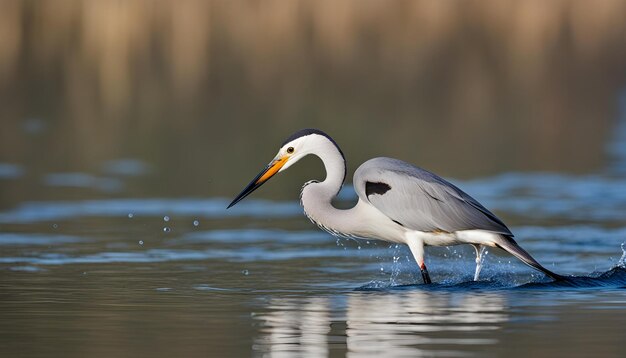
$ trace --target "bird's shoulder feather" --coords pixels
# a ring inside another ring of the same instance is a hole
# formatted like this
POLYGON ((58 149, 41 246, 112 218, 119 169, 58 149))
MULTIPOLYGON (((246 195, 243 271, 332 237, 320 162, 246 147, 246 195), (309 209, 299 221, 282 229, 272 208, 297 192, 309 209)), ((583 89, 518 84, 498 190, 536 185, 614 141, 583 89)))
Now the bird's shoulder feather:
POLYGON ((450 232, 473 229, 481 229, 512 236, 510 231, 503 222, 476 200, 451 183, 431 172, 397 159, 382 157, 369 160, 361 165, 354 174, 354 187, 361 200, 368 202, 393 220, 401 223, 411 229, 423 231, 445 231, 450 232), (380 189, 390 187, 382 193, 380 189), (370 190, 374 188, 379 190, 370 190))

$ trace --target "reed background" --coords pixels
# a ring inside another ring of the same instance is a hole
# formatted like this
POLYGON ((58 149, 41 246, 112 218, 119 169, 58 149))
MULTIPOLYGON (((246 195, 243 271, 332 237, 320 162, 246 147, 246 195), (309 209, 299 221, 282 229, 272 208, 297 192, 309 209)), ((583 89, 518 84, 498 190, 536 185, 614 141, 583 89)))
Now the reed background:
MULTIPOLYGON (((101 168, 112 160, 131 159, 145 163, 150 170, 131 178, 121 190, 70 192, 70 197, 129 196, 233 196, 274 154, 282 139, 301 127, 319 127, 335 138, 346 153, 351 174, 364 159, 380 155, 397 157, 454 178, 480 177, 508 171, 554 171, 585 174, 603 166, 605 155, 604 144, 615 125, 617 100, 626 80, 626 1, 343 1, 0 1, 0 161, 21 167, 24 180, 3 182, 0 206, 7 207, 24 200, 57 199, 65 194, 49 190, 41 178, 48 173, 87 173, 99 178, 109 175, 101 168)), ((294 199, 303 180, 321 176, 319 165, 304 165, 258 195, 294 199)))

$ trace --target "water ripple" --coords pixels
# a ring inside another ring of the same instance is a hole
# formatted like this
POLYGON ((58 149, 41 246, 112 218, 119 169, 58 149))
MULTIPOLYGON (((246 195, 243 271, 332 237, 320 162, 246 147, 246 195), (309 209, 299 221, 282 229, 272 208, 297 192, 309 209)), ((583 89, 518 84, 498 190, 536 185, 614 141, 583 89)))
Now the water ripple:
POLYGON ((0 162, 0 179, 14 179, 19 178, 23 175, 24 171, 22 167, 14 164, 0 162))
POLYGON ((485 204, 489 208, 517 214, 528 217, 559 217, 578 220, 600 221, 607 220, 620 220, 626 217, 626 186, 623 179, 596 175, 578 176, 572 176, 550 173, 509 173, 490 178, 459 183, 462 188, 485 204))
POLYGON ((467 281, 449 284, 443 283, 399 285, 395 285, 391 282, 385 281, 372 281, 356 289, 358 291, 372 291, 405 290, 448 291, 486 291, 520 289, 540 289, 544 290, 567 289, 595 289, 599 288, 610 289, 623 289, 626 285, 626 268, 621 266, 616 266, 609 270, 600 274, 585 276, 569 276, 562 280, 543 282, 534 281, 516 285, 512 285, 510 281, 489 280, 490 281, 467 281))
POLYGON ((31 223, 87 217, 128 217, 129 213, 134 217, 142 216, 147 217, 162 217, 164 213, 181 216, 192 216, 208 218, 222 218, 247 216, 263 218, 274 217, 284 218, 302 215, 302 210, 297 202, 276 202, 261 200, 249 200, 239 205, 236 209, 226 210, 229 200, 213 198, 215 199, 119 199, 75 201, 35 202, 25 203, 12 210, 0 213, 0 223, 31 223))
POLYGON ((58 187, 90 188, 110 193, 120 191, 124 185, 122 181, 116 178, 99 177, 84 173, 77 172, 75 173, 52 173, 45 176, 43 180, 47 186, 58 187))
POLYGON ((190 242, 220 242, 255 243, 263 241, 298 243, 324 242, 329 241, 330 235, 321 231, 293 231, 279 230, 257 229, 234 229, 232 230, 217 230, 194 232, 184 235, 183 240, 190 242))
POLYGON ((0 233, 0 245, 42 245, 65 244, 75 243, 85 241, 84 239, 78 237, 63 235, 40 234, 8 233, 0 233))

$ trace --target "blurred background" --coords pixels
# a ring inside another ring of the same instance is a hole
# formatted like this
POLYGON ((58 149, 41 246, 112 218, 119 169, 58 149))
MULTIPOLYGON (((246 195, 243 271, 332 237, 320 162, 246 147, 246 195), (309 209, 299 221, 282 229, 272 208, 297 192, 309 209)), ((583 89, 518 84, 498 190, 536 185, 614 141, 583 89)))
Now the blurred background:
MULTIPOLYGON (((397 157, 453 178, 482 177, 508 171, 593 172, 606 164, 605 145, 617 123, 617 98, 626 81, 626 3, 622 1, 490 1, 470 2, 396 1, 392 6, 382 1, 41 1, 3 0, 0 4, 0 207, 7 209, 23 201, 112 196, 123 197, 232 197, 271 158, 284 138, 302 127, 319 127, 335 138, 347 155, 350 175, 367 158, 380 155, 397 157)), ((308 163, 256 194, 262 197, 295 200, 303 180, 322 177, 321 166, 308 163)))
POLYGON ((8 356, 33 357, 189 356, 341 356, 351 353, 369 356, 624 356, 626 261, 626 1, 491 0, 475 1, 274 0, 244 1, 0 0, 0 351, 8 356), (347 156, 349 177, 364 160, 383 155, 402 159, 450 178, 505 221, 523 247, 548 268, 562 274, 579 275, 579 289, 540 282, 546 278, 496 249, 490 251, 479 282, 472 282, 475 261, 472 247, 427 248, 428 263, 435 285, 397 287, 421 282, 421 276, 407 247, 374 241, 337 240, 304 219, 297 197, 304 181, 325 176, 320 161, 309 157, 228 212, 225 206, 273 156, 286 136, 304 127, 318 127, 333 136, 347 156))

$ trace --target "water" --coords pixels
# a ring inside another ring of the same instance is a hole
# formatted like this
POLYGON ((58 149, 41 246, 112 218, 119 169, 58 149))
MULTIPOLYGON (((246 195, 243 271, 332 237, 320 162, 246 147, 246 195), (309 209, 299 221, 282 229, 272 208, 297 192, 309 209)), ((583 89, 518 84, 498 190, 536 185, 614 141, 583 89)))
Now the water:
MULTIPOLYGON (((302 215, 297 202, 275 202, 250 198, 226 212, 227 198, 203 199, 109 199, 23 203, 0 213, 0 271, 1 275, 0 342, 3 351, 12 355, 115 356, 122 354, 162 356, 200 354, 241 355, 286 355, 319 356, 344 354, 406 356, 517 356, 539 354, 621 356, 624 336, 623 323, 626 319, 626 274, 623 244, 626 240, 626 230, 619 218, 626 210, 626 197, 613 174, 600 174, 589 177, 523 173, 513 173, 458 183, 507 218, 519 242, 549 269, 572 276, 567 282, 555 283, 494 248, 485 255, 480 280, 474 283, 475 253, 472 247, 429 248, 427 254, 434 285, 422 286, 419 272, 406 248, 375 241, 338 240, 315 228, 302 215), (554 333, 571 344, 554 346, 554 333), (604 198, 591 204, 593 194, 604 198)), ((342 197, 351 200, 350 187, 342 197)))
MULTIPOLYGON (((611 142, 609 167, 592 174, 572 175, 549 173, 515 172, 456 183, 506 219, 520 244, 548 268, 569 278, 555 283, 498 249, 490 249, 477 263, 473 247, 427 248, 427 258, 433 284, 423 286, 420 273, 407 247, 371 240, 337 239, 314 227, 302 214, 298 201, 269 201, 253 196, 226 211, 230 198, 127 198, 110 195, 97 199, 25 201, 0 212, 0 351, 9 356, 170 356, 174 355, 265 356, 509 356, 547 355, 568 356, 623 356, 626 315, 626 184, 622 173, 623 157, 611 142), (473 281, 478 269, 481 279, 473 281)), ((86 188, 108 192, 112 187, 92 174, 43 175, 43 183, 54 191, 86 188)), ((107 165, 108 171, 150 167, 135 160, 122 160, 123 165, 107 165)), ((4 181, 18 180, 22 171, 17 165, 4 165, 4 181)), ((342 207, 356 198, 348 185, 340 195, 342 207)), ((116 180, 130 180, 135 176, 127 175, 116 180)))
MULTIPOLYGON (((611 159, 607 168, 596 173, 581 175, 523 172, 513 172, 457 183, 507 220, 520 243, 549 269, 568 276, 566 281, 554 282, 494 248, 477 263, 473 247, 427 248, 427 259, 434 284, 422 286, 420 273, 406 247, 372 240, 336 239, 312 226, 296 201, 267 201, 254 196, 225 211, 230 198, 129 198, 109 196, 97 199, 25 201, 0 212, 0 350, 8 356, 117 356, 121 355, 322 356, 510 356, 547 355, 570 356, 622 356, 626 315, 626 226, 626 195, 619 132, 608 146, 611 159), (473 281, 479 269, 480 281, 473 281)), ((88 173, 46 174, 41 182, 53 191, 89 188, 110 194, 150 166, 132 158, 106 164, 107 171, 123 173, 113 181, 88 173)), ((1 165, 5 181, 18 180, 24 171, 18 165, 1 165)), ((356 198, 348 185, 340 195, 342 207, 356 198)))

